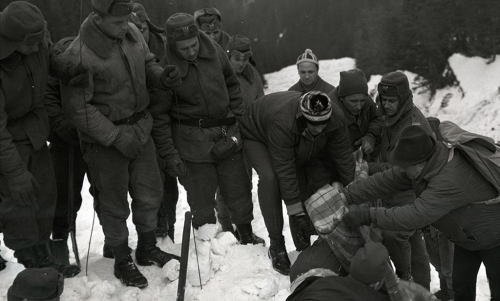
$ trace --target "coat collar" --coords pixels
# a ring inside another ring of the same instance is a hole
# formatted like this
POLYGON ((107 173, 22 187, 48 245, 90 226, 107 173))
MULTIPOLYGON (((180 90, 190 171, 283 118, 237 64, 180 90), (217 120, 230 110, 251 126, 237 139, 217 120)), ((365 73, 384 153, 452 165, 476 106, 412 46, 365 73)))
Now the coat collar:
MULTIPOLYGON (((91 13, 84 21, 81 27, 80 35, 83 42, 98 56, 102 59, 109 59, 115 40, 108 37, 95 25, 93 21, 94 17, 94 13, 91 13)), ((139 40, 137 36, 135 36, 136 32, 132 28, 129 22, 127 33, 124 39, 127 39, 136 44, 139 40)))
POLYGON ((166 56, 168 64, 177 66, 180 72, 181 77, 186 77, 189 67, 191 63, 197 64, 198 59, 206 59, 215 58, 217 55, 217 47, 221 47, 213 41, 205 34, 202 31, 198 30, 200 47, 197 60, 193 62, 189 62, 182 58, 176 50, 175 42, 168 40, 166 50, 166 56))

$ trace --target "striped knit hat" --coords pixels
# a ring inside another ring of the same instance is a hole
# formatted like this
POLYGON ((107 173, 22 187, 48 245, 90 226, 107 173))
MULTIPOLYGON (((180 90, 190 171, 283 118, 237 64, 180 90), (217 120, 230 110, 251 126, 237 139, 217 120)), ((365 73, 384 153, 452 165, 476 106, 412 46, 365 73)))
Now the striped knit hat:
POLYGON ((300 106, 302 113, 306 120, 306 122, 313 123, 327 123, 332 113, 332 107, 330 98, 323 92, 314 90, 308 92, 304 94, 300 97, 300 106))
POLYGON ((313 54, 312 50, 308 49, 306 49, 304 53, 299 56, 296 63, 297 67, 300 63, 306 62, 310 62, 316 64, 318 67, 319 69, 319 65, 317 57, 313 54))

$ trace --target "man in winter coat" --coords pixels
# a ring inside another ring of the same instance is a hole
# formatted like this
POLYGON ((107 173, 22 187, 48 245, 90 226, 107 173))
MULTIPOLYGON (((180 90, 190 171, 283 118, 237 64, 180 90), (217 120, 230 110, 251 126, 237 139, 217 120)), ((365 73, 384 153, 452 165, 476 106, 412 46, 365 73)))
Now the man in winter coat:
POLYGON ((244 112, 243 101, 237 77, 226 55, 220 46, 212 42, 209 37, 196 27, 193 16, 185 13, 178 13, 171 16, 166 23, 167 44, 166 55, 160 64, 172 64, 179 68, 183 83, 172 92, 156 95, 152 107, 155 125, 153 135, 159 154, 165 165, 165 171, 178 177, 187 192, 187 199, 193 215, 193 226, 198 228, 206 224, 216 224, 214 210, 216 206, 215 195, 218 186, 225 202, 229 209, 232 220, 235 224, 242 244, 251 244, 255 242, 251 224, 253 217, 253 208, 250 185, 243 158, 241 138, 236 118, 244 112))
POLYGON ((343 190, 348 202, 358 204, 377 197, 392 195, 411 189, 415 192, 416 198, 412 203, 404 206, 389 208, 371 208, 352 210, 344 216, 343 221, 350 227, 374 223, 377 227, 387 230, 406 230, 417 229, 431 225, 444 233, 455 245, 453 273, 453 287, 456 301, 475 300, 476 292, 476 279, 481 263, 485 266, 491 292, 491 300, 500 300, 500 271, 499 267, 500 251, 500 204, 485 205, 485 201, 496 198, 498 193, 493 185, 488 182, 460 151, 449 150, 444 144, 438 143, 421 126, 408 126, 401 134, 401 138, 389 156, 389 161, 394 167, 383 172, 353 183, 343 190))
MULTIPOLYGON (((158 212, 158 226, 156 230, 157 237, 164 237, 168 235, 171 240, 174 241, 176 214, 176 208, 179 194, 177 180, 176 178, 160 170, 162 178, 164 194, 162 203, 158 212)), ((134 3, 133 11, 141 23, 141 32, 150 50, 155 56, 157 61, 159 61, 164 57, 165 53, 166 39, 164 35, 165 30, 156 26, 151 22, 145 9, 140 3, 134 3)))
POLYGON ((56 205, 56 191, 55 178, 49 151, 46 142, 49 132, 49 122, 43 104, 49 71, 49 59, 52 46, 43 15, 37 7, 23 1, 13 1, 0 13, 0 173, 0 229, 3 233, 6 246, 14 250, 14 256, 27 268, 53 267, 66 277, 71 277, 79 273, 80 269, 76 266, 67 266, 56 263, 49 256, 47 249, 56 205))
POLYGON ((307 184, 314 184, 315 190, 333 181, 346 185, 354 179, 355 164, 350 145, 347 129, 343 121, 341 109, 333 105, 327 95, 319 91, 311 91, 301 96, 299 92, 289 91, 269 94, 258 99, 249 106, 239 121, 244 139, 244 149, 250 163, 259 175, 258 198, 271 243, 269 254, 275 268, 279 273, 288 274, 290 266, 282 233, 283 229, 282 198, 286 204, 295 245, 299 251, 310 245, 311 230, 308 218, 304 211, 303 203, 308 197, 307 184), (330 173, 325 164, 309 166, 309 162, 320 158, 335 168, 338 178, 334 179, 329 177, 330 173), (311 182, 307 177, 312 174, 326 175, 319 181, 311 182))
POLYGON ((208 36, 212 40, 219 45, 225 50, 230 39, 230 35, 226 32, 222 30, 222 17, 218 9, 214 7, 210 7, 206 8, 203 8, 194 12, 194 17, 196 26, 208 36))
POLYGON ((144 287, 148 285, 147 279, 142 275, 133 262, 128 245, 128 232, 126 221, 130 213, 127 192, 132 196, 133 221, 136 227, 138 238, 137 249, 135 255, 139 265, 163 265, 175 256, 162 251, 156 245, 157 214, 163 194, 160 174, 156 158, 155 147, 150 135, 153 123, 151 115, 146 109, 149 104, 148 87, 168 89, 180 83, 177 67, 169 66, 164 69, 157 64, 154 56, 149 50, 139 30, 127 21, 132 13, 133 2, 128 0, 92 0, 93 11, 82 24, 79 35, 68 48, 64 54, 67 59, 88 68, 88 86, 76 87, 65 84, 61 85, 64 111, 71 122, 78 128, 84 157, 89 166, 92 181, 99 192, 100 219, 105 237, 105 244, 111 247, 115 258, 114 275, 127 286, 144 287))
MULTIPOLYGON (((242 35, 236 35, 231 37, 228 43, 226 52, 238 78, 244 102, 244 106, 247 107, 256 99, 264 95, 263 85, 258 71, 249 64, 249 60, 253 54, 251 48, 250 40, 242 35)), ((223 231, 229 231, 234 233, 234 230, 231 221, 229 212, 223 201, 222 196, 218 190, 216 198, 217 204, 217 218, 222 227, 223 231)), ((245 161, 246 169, 249 176, 249 182, 252 178, 252 169, 247 159, 245 161)))
POLYGON ((368 93, 368 87, 365 75, 360 69, 353 69, 340 72, 340 81, 338 86, 331 92, 328 95, 332 101, 343 110, 347 127, 348 127, 352 150, 355 151, 360 148, 363 152, 365 158, 372 161, 367 157, 373 153, 375 149, 380 143, 380 138, 382 130, 381 119, 376 113, 376 106, 368 93))
MULTIPOLYGON (((404 73, 396 71, 384 75, 378 85, 377 103, 379 103, 378 115, 382 117, 382 134, 378 162, 369 163, 369 175, 380 172, 392 166, 388 161, 388 153, 398 141, 402 131, 410 125, 420 125, 427 133, 431 133, 430 127, 425 117, 413 103, 413 98, 408 79, 404 73)), ((429 290, 430 282, 430 267, 428 255, 426 250, 421 229, 414 228, 409 231, 383 231, 384 243, 388 250, 396 269, 396 274, 402 279, 409 280, 413 278, 417 282, 429 290)), ((382 198, 383 206, 388 207, 402 206, 410 203, 416 198, 412 189, 395 195, 382 198)))
POLYGON ((331 92, 335 87, 325 81, 318 75, 319 67, 319 62, 317 58, 314 54, 311 49, 306 49, 304 53, 299 56, 296 63, 298 72, 300 78, 298 82, 288 89, 288 91, 306 92, 314 90, 321 91, 327 94, 331 92))

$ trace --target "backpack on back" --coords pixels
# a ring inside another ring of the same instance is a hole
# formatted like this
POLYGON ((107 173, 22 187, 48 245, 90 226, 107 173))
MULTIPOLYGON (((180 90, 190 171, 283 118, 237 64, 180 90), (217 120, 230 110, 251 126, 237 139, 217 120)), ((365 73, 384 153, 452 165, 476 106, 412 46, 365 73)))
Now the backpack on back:
MULTIPOLYGON (((433 131, 436 135, 436 140, 443 142, 450 150, 459 149, 472 164, 485 178, 489 182, 493 185, 500 194, 500 148, 491 137, 481 135, 464 130, 457 125, 450 121, 446 121, 440 122, 436 117, 427 117, 433 131)), ((495 199, 500 202, 500 196, 495 199)))

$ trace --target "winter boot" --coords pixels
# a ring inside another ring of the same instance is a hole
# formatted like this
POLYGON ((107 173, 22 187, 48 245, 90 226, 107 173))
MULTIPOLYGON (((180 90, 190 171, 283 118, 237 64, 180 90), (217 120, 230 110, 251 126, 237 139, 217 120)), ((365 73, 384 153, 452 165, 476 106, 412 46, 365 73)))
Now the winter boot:
POLYGON ((168 234, 169 227, 168 226, 168 222, 166 217, 158 217, 158 221, 156 231, 156 236, 159 237, 166 237, 168 234))
POLYGON ((103 249, 103 257, 106 258, 113 259, 115 258, 113 250, 110 246, 105 243, 104 242, 103 249))
POLYGON ((160 267, 163 267, 166 263, 172 259, 180 260, 180 257, 163 251, 156 246, 156 236, 154 231, 149 231, 151 232, 138 233, 138 243, 135 255, 138 264, 143 266, 147 266, 155 264, 160 267))
POLYGON ((261 244, 265 246, 265 241, 261 238, 255 235, 253 232, 251 224, 238 224, 240 225, 236 225, 237 231, 239 234, 240 239, 239 240, 240 244, 244 245, 249 244, 254 244, 252 245, 261 244))
MULTIPOLYGON (((113 248, 108 245, 105 243, 104 242, 103 249, 103 257, 105 258, 114 259, 115 257, 114 253, 113 248)), ((131 248, 127 246, 130 254, 132 250, 131 248)))
POLYGON ((271 244, 269 249, 268 254, 272 262, 273 268, 278 272, 284 275, 289 275, 291 263, 290 262, 285 245, 284 237, 282 235, 278 240, 270 239, 271 244))
POLYGON ((49 241, 50 249, 51 249, 51 253, 55 261, 61 264, 65 265, 69 265, 69 251, 67 243, 67 238, 63 239, 54 239, 49 241))
POLYGON ((138 269, 134 263, 130 254, 130 249, 126 241, 120 245, 116 247, 112 248, 115 257, 114 270, 114 274, 121 282, 127 286, 142 288, 148 287, 148 281, 138 269))
POLYGON ((0 271, 4 270, 6 267, 6 265, 7 261, 5 259, 0 256, 0 271))
POLYGON ((17 250, 14 253, 14 255, 17 259, 18 263, 22 264, 26 268, 37 268, 37 262, 35 253, 33 249, 33 247, 17 250))
POLYGON ((65 265, 57 262, 52 259, 49 255, 48 248, 48 244, 41 245, 37 245, 33 247, 35 254, 37 262, 37 267, 40 268, 51 267, 55 269, 60 273, 66 278, 70 278, 76 276, 80 272, 80 268, 75 265, 65 265))

